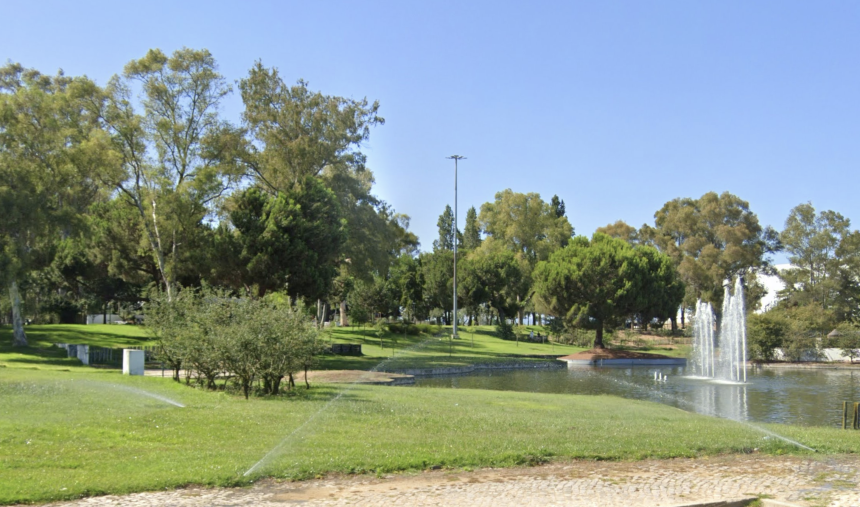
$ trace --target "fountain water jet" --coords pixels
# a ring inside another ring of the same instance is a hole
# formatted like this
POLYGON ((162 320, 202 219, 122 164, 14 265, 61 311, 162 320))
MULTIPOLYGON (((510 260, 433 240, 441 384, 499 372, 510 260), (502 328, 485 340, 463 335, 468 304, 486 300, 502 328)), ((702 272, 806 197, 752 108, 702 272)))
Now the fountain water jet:
POLYGON ((694 342, 691 363, 693 375, 731 382, 746 382, 746 367, 747 355, 744 301, 742 282, 739 277, 735 282, 733 293, 729 289, 728 283, 725 288, 721 319, 718 336, 718 344, 715 345, 715 317, 711 304, 697 301, 693 324, 694 342))

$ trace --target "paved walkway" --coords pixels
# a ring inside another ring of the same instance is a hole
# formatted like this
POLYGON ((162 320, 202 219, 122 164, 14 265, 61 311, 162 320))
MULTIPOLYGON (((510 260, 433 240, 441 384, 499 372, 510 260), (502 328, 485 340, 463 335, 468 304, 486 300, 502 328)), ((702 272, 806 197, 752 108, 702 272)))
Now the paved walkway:
POLYGON ((749 455, 698 459, 650 460, 636 462, 594 462, 580 461, 529 468, 480 470, 473 472, 433 471, 411 475, 398 475, 383 477, 341 477, 299 482, 264 481, 250 488, 195 488, 128 495, 97 497, 53 505, 75 507, 127 506, 132 507, 155 506, 195 507, 212 506, 241 506, 282 507, 286 505, 321 506, 493 506, 674 506, 740 499, 762 495, 804 506, 860 507, 860 457, 852 456, 813 459, 749 455))

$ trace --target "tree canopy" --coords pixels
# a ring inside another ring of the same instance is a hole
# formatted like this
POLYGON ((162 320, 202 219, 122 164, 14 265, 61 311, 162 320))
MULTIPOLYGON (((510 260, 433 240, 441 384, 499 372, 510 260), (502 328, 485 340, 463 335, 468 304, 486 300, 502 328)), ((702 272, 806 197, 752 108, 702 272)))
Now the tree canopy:
POLYGON ((604 348, 603 331, 614 327, 638 314, 646 319, 665 319, 674 314, 683 297, 683 285, 678 279, 670 259, 652 248, 643 246, 632 247, 627 242, 596 232, 591 240, 581 236, 575 238, 565 247, 554 252, 549 259, 538 263, 533 274, 535 282, 534 290, 541 304, 552 315, 563 319, 567 326, 596 329, 595 348, 604 348))
POLYGON ((762 227, 746 201, 728 192, 719 195, 710 191, 698 199, 678 198, 668 202, 655 213, 655 227, 644 225, 639 233, 640 241, 656 247, 672 259, 686 285, 685 305, 690 306, 698 299, 711 302, 715 308, 721 308, 724 282, 741 276, 748 285, 752 282, 756 273, 770 273, 773 269, 768 255, 780 249, 777 233, 769 227, 762 227))

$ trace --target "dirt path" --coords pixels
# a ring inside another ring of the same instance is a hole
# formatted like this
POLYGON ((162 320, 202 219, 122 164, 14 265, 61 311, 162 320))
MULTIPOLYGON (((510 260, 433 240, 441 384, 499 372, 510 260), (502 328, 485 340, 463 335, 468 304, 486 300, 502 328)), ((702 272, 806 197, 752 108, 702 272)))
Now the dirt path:
POLYGON ((51 505, 81 507, 124 506, 133 507, 156 506, 194 507, 213 506, 340 506, 344 505, 375 506, 395 505, 401 507, 441 505, 448 506, 679 506, 754 497, 761 495, 803 506, 860 507, 860 456, 850 456, 805 458, 745 455, 697 459, 649 460, 635 462, 600 462, 578 461, 528 468, 479 470, 472 472, 433 471, 382 477, 350 476, 298 482, 263 481, 249 488, 192 488, 170 491, 99 497, 51 505))

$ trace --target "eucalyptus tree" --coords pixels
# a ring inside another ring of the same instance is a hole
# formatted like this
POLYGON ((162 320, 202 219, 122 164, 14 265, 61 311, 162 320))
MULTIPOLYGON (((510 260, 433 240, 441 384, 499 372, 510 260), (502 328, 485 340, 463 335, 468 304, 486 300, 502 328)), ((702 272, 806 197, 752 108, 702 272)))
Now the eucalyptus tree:
POLYGON ((86 78, 70 78, 61 73, 52 77, 15 63, 0 67, 0 217, 0 280, 9 292, 13 318, 13 345, 27 346, 21 311, 21 303, 18 282, 41 261, 44 265, 51 262, 55 239, 70 236, 81 223, 81 214, 101 192, 93 174, 96 168, 111 172, 107 144, 92 116, 84 106, 88 98, 96 89, 86 78))
POLYGON ((240 81, 239 86, 244 104, 243 120, 253 140, 248 148, 247 163, 262 184, 276 191, 282 191, 301 183, 309 176, 320 176, 327 167, 334 166, 349 167, 353 173, 365 172, 366 156, 357 148, 369 138, 370 127, 384 123, 384 119, 378 116, 379 102, 369 104, 367 100, 354 100, 311 92, 306 81, 301 80, 289 87, 281 78, 277 68, 265 68, 259 60, 249 72, 248 76, 240 81))
MULTIPOLYGON (((408 217, 395 212, 372 194, 373 175, 366 165, 367 158, 360 148, 368 138, 372 127, 384 124, 384 120, 379 114, 379 103, 326 95, 310 90, 307 82, 300 80, 293 86, 285 84, 277 68, 268 68, 258 61, 239 85, 245 108, 242 119, 249 136, 244 152, 243 159, 259 187, 270 193, 285 192, 308 181, 308 177, 318 178, 336 194, 342 214, 346 221, 347 238, 342 247, 337 285, 348 289, 347 279, 372 280, 374 275, 385 276, 393 260, 403 253, 415 254, 418 244, 417 237, 408 232, 408 217)), ((342 325, 346 323, 346 291, 337 290, 340 295, 342 325)))
POLYGON ((792 267, 778 274, 786 286, 780 295, 784 301, 799 305, 818 305, 821 309, 835 311, 837 321, 852 320, 860 316, 860 242, 860 232, 851 230, 850 220, 835 211, 828 210, 817 213, 811 204, 805 203, 792 209, 786 221, 784 230, 780 234, 780 239, 789 256, 792 267))
POLYGON ((220 73, 215 60, 209 51, 183 48, 169 56, 158 49, 150 50, 143 58, 129 62, 121 75, 114 76, 107 85, 102 96, 92 104, 99 115, 103 129, 111 136, 117 161, 122 170, 118 177, 104 178, 118 190, 123 201, 137 211, 138 223, 157 267, 160 280, 168 298, 172 296, 183 251, 207 230, 201 225, 206 217, 214 213, 219 200, 241 179, 244 168, 236 159, 243 144, 240 132, 218 116, 220 103, 232 90, 220 73))
POLYGON ((699 298, 713 303, 716 308, 720 308, 723 297, 723 287, 726 280, 741 277, 747 286, 751 285, 757 273, 772 273, 772 266, 768 255, 781 248, 777 233, 769 227, 761 227, 756 215, 749 209, 749 203, 728 192, 719 195, 710 191, 698 199, 678 198, 668 202, 655 214, 655 227, 643 225, 638 234, 640 241, 656 247, 672 259, 686 285, 685 306, 690 307, 699 298))
POLYGON ((597 228, 596 231, 607 235, 611 237, 621 239, 626 241, 632 245, 639 244, 639 231, 625 222, 620 220, 619 220, 614 223, 601 227, 597 228))

